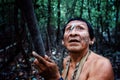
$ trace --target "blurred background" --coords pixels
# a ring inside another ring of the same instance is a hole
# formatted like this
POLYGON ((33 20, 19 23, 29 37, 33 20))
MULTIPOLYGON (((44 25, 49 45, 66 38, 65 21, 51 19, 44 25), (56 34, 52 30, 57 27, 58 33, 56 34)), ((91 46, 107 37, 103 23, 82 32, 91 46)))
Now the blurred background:
MULTIPOLYGON (((45 47, 45 51, 47 55, 57 63, 60 68, 60 71, 62 71, 62 62, 64 57, 67 56, 67 51, 61 43, 62 38, 63 34, 63 26, 64 28, 66 22, 71 18, 76 17, 81 17, 85 19, 89 22, 90 22, 94 29, 95 37, 95 43, 91 48, 93 51, 110 59, 110 60, 112 64, 115 76, 115 80, 120 80, 120 4, 119 6, 120 0, 32 0, 32 4, 34 9, 32 12, 34 13, 36 18, 32 18, 37 20, 38 21, 34 24, 37 24, 42 37, 43 43, 45 47)), ((31 53, 34 49, 35 50, 33 41, 31 37, 30 32, 28 28, 28 23, 25 17, 26 17, 20 8, 21 6, 26 7, 26 5, 24 4, 20 5, 21 0, 0 0, 0 80, 37 80, 39 79, 44 80, 37 73, 32 64, 33 56, 32 58, 31 53)))

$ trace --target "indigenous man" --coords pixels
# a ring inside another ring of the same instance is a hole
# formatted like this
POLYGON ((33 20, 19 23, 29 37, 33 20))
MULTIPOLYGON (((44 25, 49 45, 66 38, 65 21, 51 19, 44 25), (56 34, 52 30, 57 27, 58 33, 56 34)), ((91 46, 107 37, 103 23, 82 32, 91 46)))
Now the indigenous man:
POLYGON ((64 67, 62 75, 60 75, 57 65, 51 60, 46 56, 44 58, 38 55, 34 52, 33 51, 33 56, 37 58, 35 60, 34 63, 35 65, 39 71, 40 75, 44 77, 45 79, 46 80, 114 80, 114 76, 111 63, 110 62, 107 58, 104 57, 97 54, 90 50, 90 45, 92 45, 93 44, 95 39, 94 40, 94 35, 93 30, 91 26, 86 20, 79 18, 73 18, 75 19, 70 19, 66 25, 64 29, 64 32, 62 44, 65 46, 69 53, 69 55, 64 59, 63 63, 63 67, 64 67))

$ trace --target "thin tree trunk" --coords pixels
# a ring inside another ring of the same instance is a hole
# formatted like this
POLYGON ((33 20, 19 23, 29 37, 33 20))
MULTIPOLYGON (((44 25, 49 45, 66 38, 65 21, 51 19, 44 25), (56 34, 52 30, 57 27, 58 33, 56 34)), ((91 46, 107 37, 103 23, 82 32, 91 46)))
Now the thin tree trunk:
POLYGON ((88 16, 91 23, 92 21, 91 20, 91 16, 90 5, 90 0, 87 1, 88 3, 87 2, 88 6, 88 16))
POLYGON ((48 0, 48 14, 47 27, 47 32, 48 38, 45 39, 49 39, 46 41, 50 42, 46 45, 48 45, 47 49, 49 49, 46 51, 50 51, 51 49, 51 24, 50 26, 51 18, 51 0, 48 0))
POLYGON ((56 41, 57 45, 59 45, 60 37, 61 37, 60 32, 60 1, 62 0, 58 0, 57 10, 58 8, 57 17, 58 15, 57 24, 58 25, 57 32, 57 36, 56 41))
POLYGON ((1 3, 2 10, 0 11, 2 12, 1 15, 3 22, 5 19, 5 13, 4 15, 5 11, 4 0, 2 0, 1 3))
POLYGON ((116 19, 115 24, 116 22, 115 29, 115 44, 119 43, 118 42, 118 26, 119 14, 119 6, 120 8, 119 3, 120 1, 118 0, 116 0, 116 19))
POLYGON ((84 0, 82 0, 82 5, 80 9, 80 17, 82 17, 83 13, 83 8, 84 0))

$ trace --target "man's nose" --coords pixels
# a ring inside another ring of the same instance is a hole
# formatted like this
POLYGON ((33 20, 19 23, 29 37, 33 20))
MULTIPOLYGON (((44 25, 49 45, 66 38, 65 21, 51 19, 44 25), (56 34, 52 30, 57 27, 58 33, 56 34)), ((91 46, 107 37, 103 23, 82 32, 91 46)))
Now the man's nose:
POLYGON ((76 29, 75 26, 72 30, 71 28, 70 35, 72 36, 77 35, 76 29))

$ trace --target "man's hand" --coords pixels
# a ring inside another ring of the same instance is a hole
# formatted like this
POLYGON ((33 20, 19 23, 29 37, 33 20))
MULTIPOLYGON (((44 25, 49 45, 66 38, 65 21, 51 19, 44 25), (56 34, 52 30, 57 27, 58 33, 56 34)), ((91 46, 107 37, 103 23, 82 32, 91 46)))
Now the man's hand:
POLYGON ((58 80, 60 78, 60 74, 58 68, 59 67, 55 64, 56 63, 52 61, 49 57, 45 55, 45 57, 44 58, 39 55, 33 51, 32 53, 33 55, 36 59, 34 60, 34 64, 35 68, 39 69, 38 70, 40 75, 46 79, 44 80, 58 80))

